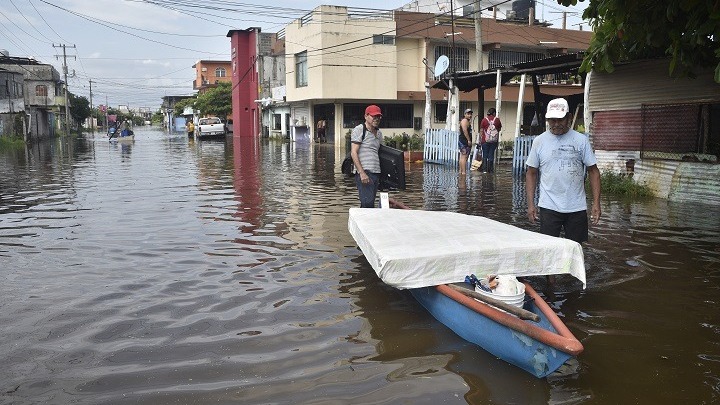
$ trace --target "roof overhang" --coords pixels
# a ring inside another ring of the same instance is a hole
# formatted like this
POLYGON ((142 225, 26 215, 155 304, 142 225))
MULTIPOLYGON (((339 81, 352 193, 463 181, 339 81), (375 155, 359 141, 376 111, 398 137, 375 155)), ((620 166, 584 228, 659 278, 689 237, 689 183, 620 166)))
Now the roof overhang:
MULTIPOLYGON (((500 71, 501 81, 501 85, 508 83, 514 77, 523 74, 541 75, 561 73, 577 73, 583 61, 584 53, 579 51, 579 53, 565 54, 530 62, 526 62, 492 70, 487 70, 480 72, 468 72, 456 73, 453 79, 453 83, 460 91, 467 92, 479 89, 486 89, 496 87, 497 81, 497 72, 500 71)), ((440 81, 431 87, 448 90, 448 83, 445 81, 440 81)))

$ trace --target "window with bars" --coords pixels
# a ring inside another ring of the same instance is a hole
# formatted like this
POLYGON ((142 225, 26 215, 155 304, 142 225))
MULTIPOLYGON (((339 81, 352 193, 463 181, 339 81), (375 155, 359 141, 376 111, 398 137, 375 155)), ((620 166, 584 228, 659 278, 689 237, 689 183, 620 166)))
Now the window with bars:
POLYGON ((307 55, 307 51, 303 51, 295 55, 295 73, 296 87, 304 87, 308 85, 308 72, 307 55))
POLYGON ((272 122, 273 130, 281 130, 282 116, 281 114, 274 114, 272 115, 273 119, 272 122))
POLYGON ((548 56, 543 53, 523 52, 504 50, 494 50, 489 51, 489 68, 493 69, 501 67, 510 66, 515 64, 534 61, 546 58, 548 56))
POLYGON ((439 57, 443 55, 447 56, 450 60, 450 64, 448 69, 443 76, 444 77, 454 71, 469 71, 469 66, 470 52, 468 48, 460 47, 455 47, 454 54, 454 59, 453 56, 452 47, 444 46, 435 46, 435 58, 436 64, 439 57))
MULTIPOLYGON (((434 123, 445 123, 447 120, 447 114, 448 102, 435 102, 434 123)), ((463 119, 462 113, 467 109, 472 107, 472 103, 470 102, 461 101, 459 104, 459 109, 460 119, 463 119)))
POLYGON ((36 93, 36 96, 48 96, 48 93, 47 86, 43 85, 37 85, 35 89, 36 93))
MULTIPOLYGON (((377 104, 383 113, 383 118, 380 124, 380 128, 413 128, 413 104, 377 104)), ((353 128, 365 121, 364 114, 367 104, 352 104, 348 103, 343 105, 343 128, 353 128)))
POLYGON ((641 158, 646 159, 677 160, 683 161, 702 162, 716 164, 720 155, 720 104, 679 104, 653 105, 643 104, 640 111, 641 135, 641 158))

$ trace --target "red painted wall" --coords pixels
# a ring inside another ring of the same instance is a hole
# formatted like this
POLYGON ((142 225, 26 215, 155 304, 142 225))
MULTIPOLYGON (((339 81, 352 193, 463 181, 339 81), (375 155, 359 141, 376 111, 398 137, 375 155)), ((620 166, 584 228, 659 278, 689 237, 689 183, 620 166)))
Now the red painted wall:
POLYGON ((226 35, 231 38, 231 71, 233 88, 232 93, 232 99, 233 137, 258 137, 261 131, 259 118, 258 105, 255 101, 259 98, 258 87, 257 56, 259 28, 251 28, 244 30, 232 30, 226 35))

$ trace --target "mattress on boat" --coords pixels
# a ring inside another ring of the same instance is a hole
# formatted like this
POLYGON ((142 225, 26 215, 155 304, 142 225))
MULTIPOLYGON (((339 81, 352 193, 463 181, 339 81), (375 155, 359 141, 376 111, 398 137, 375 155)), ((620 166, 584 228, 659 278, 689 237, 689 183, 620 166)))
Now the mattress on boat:
POLYGON ((351 208, 349 212, 348 229, 378 276, 387 284, 400 289, 416 288, 464 281, 466 275, 475 274, 478 278, 493 274, 511 274, 517 276, 529 276, 563 274, 570 274, 586 285, 585 267, 581 245, 571 240, 544 235, 482 217, 450 212, 392 209, 351 208))

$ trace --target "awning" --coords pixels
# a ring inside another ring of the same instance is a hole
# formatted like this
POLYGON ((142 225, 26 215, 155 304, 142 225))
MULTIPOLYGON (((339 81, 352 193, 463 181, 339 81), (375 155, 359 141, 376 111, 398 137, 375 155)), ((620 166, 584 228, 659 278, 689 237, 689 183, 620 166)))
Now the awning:
MULTIPOLYGON (((506 67, 500 68, 501 76, 501 84, 505 84, 510 81, 513 77, 523 74, 543 75, 561 73, 577 73, 582 63, 584 56, 584 52, 579 53, 565 54, 535 61, 516 64, 506 67)), ((453 83, 460 91, 467 92, 479 89, 483 89, 494 88, 497 83, 497 69, 478 72, 466 72, 456 73, 453 83)), ((431 87, 435 88, 448 90, 447 83, 443 81, 440 81, 431 87)))

